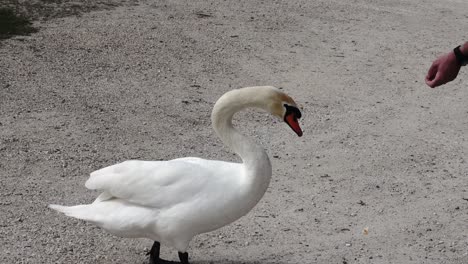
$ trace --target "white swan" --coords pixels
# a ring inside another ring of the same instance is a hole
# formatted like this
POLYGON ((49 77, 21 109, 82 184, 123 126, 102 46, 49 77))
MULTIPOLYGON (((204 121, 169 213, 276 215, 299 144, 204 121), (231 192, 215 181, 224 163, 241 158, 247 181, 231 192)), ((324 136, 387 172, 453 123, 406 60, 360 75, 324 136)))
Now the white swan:
POLYGON ((216 102, 211 116, 213 128, 224 143, 242 158, 243 163, 237 163, 188 157, 165 161, 146 161, 130 160, 92 172, 85 185, 90 189, 102 190, 102 194, 91 204, 78 205, 69 207, 57 205, 48 205, 53 209, 72 217, 85 220, 103 228, 112 234, 123 237, 139 237, 153 239, 154 243, 150 253, 150 263, 159 263, 159 242, 177 249, 181 263, 188 264, 187 249, 190 241, 195 235, 217 229, 230 223, 246 214, 254 207, 264 194, 269 184, 272 172, 270 161, 264 149, 234 129, 232 125, 232 118, 235 113, 247 107, 256 107, 261 108, 282 119, 301 137, 302 131, 298 122, 301 114, 294 101, 288 96, 274 87, 264 86, 238 89, 227 92, 216 102))

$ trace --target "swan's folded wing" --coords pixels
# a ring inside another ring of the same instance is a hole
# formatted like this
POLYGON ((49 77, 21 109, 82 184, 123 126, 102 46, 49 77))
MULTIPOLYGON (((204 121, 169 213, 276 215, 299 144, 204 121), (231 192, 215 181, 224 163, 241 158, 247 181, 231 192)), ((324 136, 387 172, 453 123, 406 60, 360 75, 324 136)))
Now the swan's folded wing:
POLYGON ((189 162, 188 160, 178 159, 180 160, 162 161, 136 161, 138 160, 127 161, 93 172, 88 180, 85 184, 87 188, 101 190, 112 195, 114 197, 126 200, 133 203, 145 206, 157 208, 169 207, 189 200, 193 200, 205 193, 207 189, 213 189, 223 177, 215 177, 219 170, 216 166, 205 166, 197 162, 189 162))

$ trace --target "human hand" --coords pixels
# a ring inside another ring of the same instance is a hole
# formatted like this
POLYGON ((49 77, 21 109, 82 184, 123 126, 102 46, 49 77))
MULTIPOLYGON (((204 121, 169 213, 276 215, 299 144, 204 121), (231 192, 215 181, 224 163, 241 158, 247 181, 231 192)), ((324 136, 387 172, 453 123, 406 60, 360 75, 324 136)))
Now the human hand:
POLYGON ((448 52, 450 53, 445 54, 436 59, 432 64, 426 76, 425 80, 426 84, 432 88, 442 85, 455 79, 460 71, 461 66, 458 62, 453 52, 448 52))

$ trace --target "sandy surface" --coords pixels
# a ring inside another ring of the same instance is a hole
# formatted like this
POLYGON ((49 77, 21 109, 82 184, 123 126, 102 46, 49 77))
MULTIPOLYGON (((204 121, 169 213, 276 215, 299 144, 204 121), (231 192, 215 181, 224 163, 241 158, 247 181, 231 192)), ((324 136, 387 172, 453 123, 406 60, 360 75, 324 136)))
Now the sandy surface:
MULTIPOLYGON (((286 126, 266 114, 253 111, 238 115, 236 125, 264 146, 272 158, 274 176, 268 192, 252 212, 230 226, 194 238, 189 252, 193 263, 260 264, 287 263, 468 263, 467 98, 468 71, 464 68, 457 80, 435 91, 424 86, 424 74, 435 57, 466 40, 468 3, 463 0, 401 0, 305 1, 143 1, 138 4, 38 22, 39 32, 28 37, 17 37, 1 42, 0 48, 0 263, 146 263, 151 240, 117 238, 87 223, 63 216, 46 208, 48 203, 71 204, 91 202, 97 193, 86 189, 83 184, 91 171, 128 159, 158 160, 189 156, 230 160, 238 160, 215 136, 210 126, 209 117, 212 105, 219 96, 230 89, 256 85, 272 85, 281 87, 303 106, 304 137, 299 138, 286 126)), ((178 257, 172 249, 162 248, 163 257, 174 260, 178 257)))

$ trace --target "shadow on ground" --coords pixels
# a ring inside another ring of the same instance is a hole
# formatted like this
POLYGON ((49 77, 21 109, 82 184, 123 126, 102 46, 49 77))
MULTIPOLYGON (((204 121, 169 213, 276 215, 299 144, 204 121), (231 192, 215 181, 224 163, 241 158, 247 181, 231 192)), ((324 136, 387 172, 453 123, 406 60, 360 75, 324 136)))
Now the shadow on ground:
POLYGON ((138 4, 139 0, 104 0, 100 1, 90 0, 75 1, 69 0, 30 0, 26 1, 12 0, 2 0, 2 6, 0 9, 0 40, 8 39, 16 35, 28 35, 39 30, 32 25, 32 21, 43 21, 56 18, 71 16, 79 16, 84 13, 99 10, 107 10, 115 8, 119 6, 133 6, 138 4))
POLYGON ((37 32, 37 29, 33 27, 31 21, 24 17, 15 13, 13 9, 7 8, 0 8, 0 40, 9 38, 15 35, 28 35, 32 33, 37 32))
MULTIPOLYGON (((268 261, 264 260, 254 261, 237 261, 225 260, 221 261, 203 260, 190 260, 190 264, 285 264, 287 263, 276 261, 268 261)), ((162 259, 160 259, 158 263, 163 264, 180 264, 180 262, 176 261, 170 261, 162 259)))
MULTIPOLYGON (((257 261, 214 261, 208 261, 198 260, 196 261, 190 261, 191 264, 287 264, 287 263, 276 261, 263 261, 265 260, 257 261)), ((179 262, 169 262, 172 263, 181 263, 179 262)))

